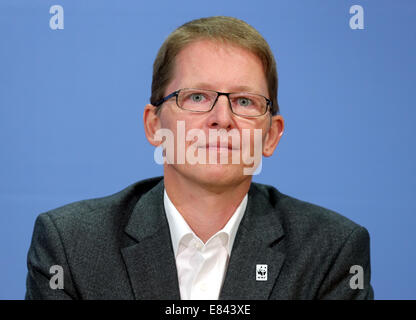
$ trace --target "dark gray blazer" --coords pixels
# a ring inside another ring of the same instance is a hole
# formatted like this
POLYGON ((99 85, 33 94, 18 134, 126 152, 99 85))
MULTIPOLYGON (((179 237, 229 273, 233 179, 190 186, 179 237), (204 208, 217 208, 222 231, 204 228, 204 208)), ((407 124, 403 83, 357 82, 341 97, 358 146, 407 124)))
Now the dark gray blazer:
MULTIPOLYGON (((28 267, 26 299, 180 299, 176 266, 163 201, 164 180, 161 176, 136 183, 118 193, 107 197, 77 202, 39 215, 35 223, 32 241, 28 254, 28 267), (53 264, 63 266, 64 289, 51 289, 49 283, 51 277, 50 268, 53 264)), ((224 282, 219 299, 373 299, 373 290, 370 284, 369 236, 367 230, 335 212, 286 196, 270 186, 252 183, 249 190, 247 207, 236 236, 224 282), (350 281, 354 274, 349 271, 352 265, 362 266, 364 273, 364 289, 354 289, 350 288, 350 281), (268 264, 268 281, 256 281, 256 264, 268 264)))

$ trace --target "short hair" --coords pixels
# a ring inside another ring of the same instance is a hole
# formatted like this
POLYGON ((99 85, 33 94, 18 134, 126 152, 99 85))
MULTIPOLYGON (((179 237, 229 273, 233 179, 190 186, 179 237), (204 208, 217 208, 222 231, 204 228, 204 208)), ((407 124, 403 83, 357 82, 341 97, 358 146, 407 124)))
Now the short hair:
POLYGON ((262 61, 269 93, 272 104, 271 112, 273 116, 279 111, 279 107, 277 99, 278 81, 275 58, 267 42, 256 29, 245 22, 236 18, 223 16, 216 16, 204 18, 196 19, 186 23, 174 30, 163 43, 158 52, 153 65, 153 74, 150 103, 154 105, 164 97, 165 91, 173 76, 175 60, 176 57, 182 49, 189 44, 197 41, 206 39, 236 45, 253 53, 262 61))

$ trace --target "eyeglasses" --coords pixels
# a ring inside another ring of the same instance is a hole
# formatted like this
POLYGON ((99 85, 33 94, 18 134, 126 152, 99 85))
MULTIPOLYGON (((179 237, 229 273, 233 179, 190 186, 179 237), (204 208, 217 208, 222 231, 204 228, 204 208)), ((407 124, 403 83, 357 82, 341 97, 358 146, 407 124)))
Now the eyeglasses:
POLYGON ((208 112, 212 110, 216 103, 220 95, 225 95, 229 101, 231 110, 234 114, 245 117, 258 117, 266 114, 269 109, 272 105, 272 101, 264 96, 256 94, 242 92, 236 93, 224 93, 211 90, 184 88, 173 92, 156 103, 153 106, 158 107, 171 98, 176 96, 176 103, 179 108, 193 112, 208 112))

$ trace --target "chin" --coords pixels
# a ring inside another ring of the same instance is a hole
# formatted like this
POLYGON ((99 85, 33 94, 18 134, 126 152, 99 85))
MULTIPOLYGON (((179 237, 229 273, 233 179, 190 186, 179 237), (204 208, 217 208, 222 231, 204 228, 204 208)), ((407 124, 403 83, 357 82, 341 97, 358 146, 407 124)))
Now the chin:
POLYGON ((248 177, 243 175, 243 167, 234 165, 212 164, 209 165, 201 165, 196 168, 192 168, 194 179, 198 181, 203 184, 211 185, 216 186, 223 186, 235 184, 241 182, 248 177))

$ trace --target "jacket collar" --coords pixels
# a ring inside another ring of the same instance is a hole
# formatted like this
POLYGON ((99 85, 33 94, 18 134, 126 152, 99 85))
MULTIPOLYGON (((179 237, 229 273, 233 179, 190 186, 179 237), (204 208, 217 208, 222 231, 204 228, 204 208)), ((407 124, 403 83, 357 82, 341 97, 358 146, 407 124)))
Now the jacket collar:
POLYGON ((121 252, 129 275, 135 298, 142 300, 171 299, 176 300, 180 299, 180 294, 175 261, 171 244, 169 229, 163 205, 163 194, 164 184, 162 179, 158 184, 140 198, 135 206, 125 229, 125 232, 134 240, 133 244, 121 249, 121 252))

